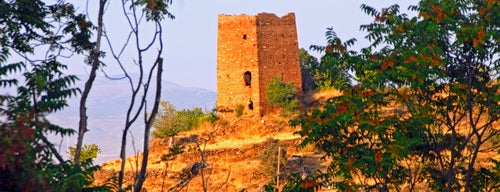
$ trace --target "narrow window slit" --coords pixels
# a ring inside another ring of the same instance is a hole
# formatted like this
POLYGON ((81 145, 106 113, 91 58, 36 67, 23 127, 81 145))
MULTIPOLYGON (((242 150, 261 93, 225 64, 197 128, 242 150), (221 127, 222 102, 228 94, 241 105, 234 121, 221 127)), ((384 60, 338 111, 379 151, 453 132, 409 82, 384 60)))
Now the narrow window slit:
POLYGON ((251 86, 251 77, 252 79, 251 75, 251 72, 247 71, 244 73, 244 76, 245 86, 251 86))

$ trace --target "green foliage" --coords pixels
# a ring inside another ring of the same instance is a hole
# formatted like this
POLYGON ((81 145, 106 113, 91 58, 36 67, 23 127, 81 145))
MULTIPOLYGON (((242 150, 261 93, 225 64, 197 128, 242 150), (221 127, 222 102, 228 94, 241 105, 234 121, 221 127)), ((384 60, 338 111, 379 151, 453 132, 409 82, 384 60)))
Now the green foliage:
POLYGON ((300 48, 299 51, 301 68, 302 78, 302 87, 304 92, 306 92, 310 90, 314 90, 316 89, 315 78, 315 72, 318 68, 319 64, 318 59, 308 53, 304 48, 300 48))
POLYGON ((70 4, 59 1, 52 5, 48 5, 44 2, 39 0, 18 0, 0 2, 0 27, 1 31, 0 36, 0 89, 10 88, 14 91, 0 93, 0 179, 1 177, 0 191, 45 191, 90 190, 89 186, 93 179, 91 176, 97 167, 93 167, 89 164, 73 165, 63 159, 53 145, 47 138, 47 134, 66 136, 73 134, 73 130, 53 124, 45 118, 46 115, 59 111, 66 107, 68 98, 75 96, 79 93, 79 89, 74 87, 77 76, 64 74, 67 66, 59 61, 62 52, 74 52, 79 54, 86 50, 92 50, 94 45, 90 40, 90 34, 91 24, 87 22, 83 16, 75 14, 74 7, 70 4), (10 62, 9 57, 13 53, 22 58, 22 62, 10 62), (31 58, 41 52, 45 53, 39 58, 31 58))
POLYGON ((153 136, 160 138, 167 136, 172 136, 176 135, 179 131, 178 128, 174 127, 174 126, 176 119, 176 112, 175 108, 173 104, 167 101, 163 101, 159 103, 161 107, 153 124, 153 126, 155 129, 153 132, 153 136))
POLYGON ((48 175, 53 175, 49 179, 49 183, 53 186, 52 191, 66 191, 70 192, 72 191, 76 192, 81 191, 93 191, 97 192, 102 191, 111 191, 111 184, 107 183, 101 186, 97 186, 92 183, 94 180, 94 172, 101 168, 98 166, 94 166, 91 159, 87 159, 83 161, 78 166, 68 161, 67 161, 59 165, 49 165, 46 170, 48 175))
POLYGON ((313 48, 326 51, 321 63, 326 60, 333 61, 327 69, 333 71, 351 72, 333 82, 344 94, 328 100, 323 109, 317 109, 292 121, 292 125, 301 125, 300 135, 305 137, 301 145, 314 144, 321 149, 332 159, 323 181, 340 191, 354 190, 367 191, 413 191, 423 188, 430 188, 436 191, 473 191, 497 187, 500 179, 497 168, 479 162, 481 150, 498 150, 499 145, 483 145, 500 134, 494 126, 500 117, 499 95, 500 41, 500 5, 497 1, 447 0, 443 1, 424 0, 408 9, 418 12, 414 18, 400 12, 399 6, 394 5, 379 11, 364 4, 361 9, 375 19, 372 23, 361 26, 371 44, 359 52, 346 50, 355 40, 342 43, 329 28, 327 34, 328 46, 313 48))
POLYGON ((259 156, 261 164, 263 167, 263 171, 265 174, 275 176, 278 164, 278 157, 279 149, 281 146, 280 161, 280 166, 283 170, 285 163, 286 165, 286 151, 282 145, 281 145, 279 140, 270 138, 268 138, 264 143, 265 148, 264 149, 259 156))
MULTIPOLYGON (((314 173, 304 176, 306 177, 296 174, 292 174, 287 177, 284 184, 282 186, 280 191, 285 192, 312 192, 319 191, 322 186, 324 186, 321 182, 317 182, 322 180, 322 174, 319 172, 314 172, 314 173)), ((264 191, 269 192, 273 192, 278 190, 275 181, 271 181, 265 185, 264 186, 264 191)))
POLYGON ((175 159, 176 157, 184 152, 184 146, 174 145, 174 146, 169 148, 169 152, 163 155, 162 154, 161 160, 164 161, 171 161, 175 159))
POLYGON ((313 172, 315 173, 308 175, 303 178, 302 176, 294 174, 290 175, 286 180, 281 191, 286 192, 314 192, 319 190, 322 185, 320 182, 317 181, 321 180, 321 174, 317 172, 313 172))
POLYGON ((237 105, 234 111, 235 112, 235 116, 239 118, 240 117, 243 115, 244 109, 245 108, 244 105, 237 105))
POLYGON ((297 90, 296 86, 292 83, 287 83, 279 79, 275 78, 273 78, 269 83, 267 86, 267 93, 266 98, 268 102, 272 105, 277 105, 283 109, 283 112, 294 112, 299 103, 299 101, 297 98, 297 90))
MULTIPOLYGON (((99 154, 102 152, 100 148, 95 144, 89 144, 91 145, 84 144, 84 145, 82 148, 80 158, 80 162, 82 162, 88 160, 93 161, 97 156, 99 154)), ((76 148, 74 146, 70 146, 69 149, 70 159, 73 160, 74 158, 76 148)))
POLYGON ((150 20, 154 21, 159 21, 163 20, 165 16, 170 19, 174 19, 175 17, 173 14, 168 11, 169 6, 172 4, 173 0, 141 0, 134 2, 136 4, 134 5, 143 6, 143 11, 145 12, 146 18, 149 22, 150 20))
POLYGON ((349 73, 353 70, 351 63, 357 57, 353 57, 357 52, 346 50, 350 47, 355 43, 356 39, 350 39, 344 42, 339 38, 333 30, 333 28, 328 28, 326 33, 327 45, 323 46, 312 45, 310 49, 321 52, 326 53, 321 58, 320 62, 317 66, 313 68, 313 75, 315 83, 317 88, 324 90, 335 88, 340 89, 348 87, 352 82, 352 75, 349 73))
POLYGON ((276 182, 272 181, 271 181, 265 185, 264 184, 264 188, 263 186, 265 192, 273 192, 279 190, 276 187, 276 182))
POLYGON ((213 111, 209 113, 204 113, 200 108, 188 109, 184 109, 179 111, 175 110, 175 107, 170 102, 166 101, 160 102, 161 108, 158 113, 157 117, 153 125, 154 129, 153 136, 160 138, 168 137, 177 135, 179 132, 188 131, 198 127, 203 123, 208 122, 212 123, 218 120, 217 115, 213 111))
POLYGON ((212 111, 206 114, 201 118, 201 122, 205 122, 214 123, 218 120, 219 120, 219 118, 217 114, 217 110, 214 108, 212 111))
POLYGON ((176 112, 176 124, 174 124, 174 126, 179 128, 179 130, 184 131, 193 130, 191 129, 196 128, 201 125, 202 121, 206 115, 200 108, 196 107, 193 109, 184 109, 176 112))

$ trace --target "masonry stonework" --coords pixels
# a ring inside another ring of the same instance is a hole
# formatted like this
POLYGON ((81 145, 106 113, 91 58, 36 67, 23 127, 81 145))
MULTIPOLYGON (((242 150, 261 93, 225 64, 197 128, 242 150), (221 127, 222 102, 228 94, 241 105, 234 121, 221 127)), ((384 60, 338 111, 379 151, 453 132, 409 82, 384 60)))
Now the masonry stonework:
POLYGON ((255 16, 241 15, 219 15, 218 20, 218 41, 217 72, 217 110, 222 111, 235 110, 239 105, 244 106, 246 112, 261 115, 274 111, 272 106, 268 104, 266 97, 267 91, 266 87, 272 78, 280 78, 286 82, 293 82, 297 88, 298 93, 301 94, 302 88, 302 82, 299 57, 297 35, 295 23, 295 15, 290 13, 282 17, 267 13, 260 13, 255 16))

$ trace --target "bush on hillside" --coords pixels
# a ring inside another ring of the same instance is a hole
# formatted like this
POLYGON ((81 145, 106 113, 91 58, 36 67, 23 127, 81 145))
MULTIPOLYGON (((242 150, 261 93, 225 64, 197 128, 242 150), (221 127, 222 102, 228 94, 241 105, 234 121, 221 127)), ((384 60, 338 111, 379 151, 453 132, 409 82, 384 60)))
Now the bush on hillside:
POLYGON ((264 143, 265 149, 261 152, 260 156, 260 160, 261 164, 263 167, 263 171, 266 175, 270 175, 275 176, 276 174, 278 163, 278 157, 279 149, 281 146, 280 161, 280 165, 281 169, 283 169, 285 164, 286 164, 286 151, 278 139, 268 138, 264 143))
POLYGON ((175 110, 174 105, 167 101, 161 101, 161 108, 155 121, 153 124, 154 129, 153 136, 159 138, 164 138, 174 136, 181 132, 191 130, 200 126, 203 122, 208 122, 212 123, 218 120, 216 113, 212 111, 208 113, 203 112, 200 108, 196 107, 192 109, 175 110))
POLYGON ((297 107, 299 103, 299 101, 297 98, 297 89, 293 82, 287 83, 282 80, 277 78, 273 78, 267 86, 267 92, 268 90, 266 97, 267 101, 272 105, 277 105, 282 108, 282 112, 294 112, 297 107))

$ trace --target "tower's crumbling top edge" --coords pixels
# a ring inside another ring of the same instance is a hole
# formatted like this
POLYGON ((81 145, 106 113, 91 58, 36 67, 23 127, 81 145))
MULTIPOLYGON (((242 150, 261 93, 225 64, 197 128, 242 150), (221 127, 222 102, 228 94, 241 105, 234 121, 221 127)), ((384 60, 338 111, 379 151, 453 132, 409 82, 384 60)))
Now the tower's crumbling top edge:
POLYGON ((262 12, 255 15, 241 14, 219 14, 219 17, 256 17, 265 16, 270 17, 268 16, 279 18, 283 18, 291 16, 294 16, 294 13, 292 12, 290 12, 280 17, 273 13, 262 12))

